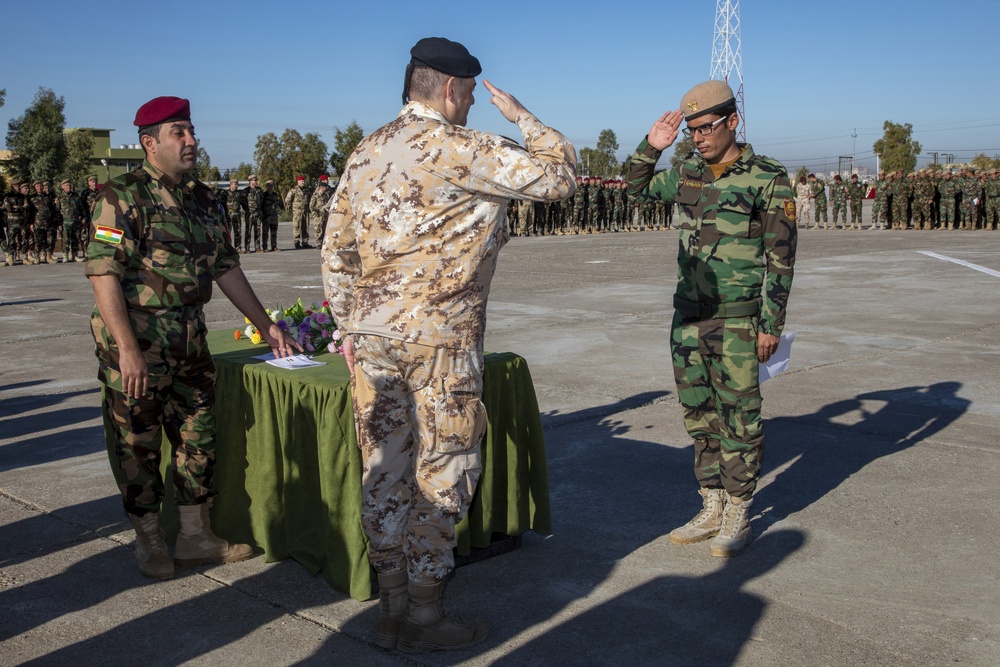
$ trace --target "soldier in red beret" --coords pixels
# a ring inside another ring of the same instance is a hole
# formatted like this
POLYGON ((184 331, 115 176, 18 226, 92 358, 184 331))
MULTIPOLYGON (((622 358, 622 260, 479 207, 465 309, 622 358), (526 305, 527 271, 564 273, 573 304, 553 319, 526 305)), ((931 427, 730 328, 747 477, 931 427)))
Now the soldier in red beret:
POLYGON ((136 554, 141 574, 158 580, 173 577, 175 568, 241 561, 253 555, 249 545, 229 543, 212 532, 209 512, 215 493, 211 484, 215 455, 215 426, 213 410, 216 370, 205 340, 206 328, 203 306, 212 296, 213 281, 258 329, 279 358, 301 348, 273 323, 246 279, 213 190, 189 174, 196 166, 198 145, 187 99, 160 96, 139 108, 134 120, 146 158, 140 168, 111 180, 101 190, 94 205, 85 273, 93 283, 96 305, 91 317, 103 391, 103 412, 113 470, 136 535, 136 554), (179 515, 179 530, 173 558, 169 557, 160 520, 164 483, 160 473, 161 445, 164 432, 171 446, 169 469, 179 515))

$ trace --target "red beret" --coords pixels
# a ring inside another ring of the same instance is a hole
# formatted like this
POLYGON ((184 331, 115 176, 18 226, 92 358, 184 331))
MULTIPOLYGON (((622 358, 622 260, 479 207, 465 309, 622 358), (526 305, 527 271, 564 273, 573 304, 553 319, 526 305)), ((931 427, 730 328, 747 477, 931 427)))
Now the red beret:
POLYGON ((319 178, 320 181, 326 181, 328 180, 328 176, 326 174, 322 174, 319 178))
POLYGON ((182 120, 190 121, 190 104, 187 99, 166 96, 153 99, 141 106, 136 113, 134 125, 141 128, 159 124, 167 121, 182 120))
POLYGON ((300 175, 301 176, 297 176, 296 179, 298 181, 304 181, 305 179, 305 177, 300 175))

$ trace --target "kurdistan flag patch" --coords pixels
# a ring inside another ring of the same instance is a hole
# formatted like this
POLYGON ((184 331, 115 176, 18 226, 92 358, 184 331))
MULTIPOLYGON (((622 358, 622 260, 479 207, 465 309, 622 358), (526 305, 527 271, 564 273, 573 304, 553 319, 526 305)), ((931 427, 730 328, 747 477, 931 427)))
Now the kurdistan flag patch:
POLYGON ((103 241, 109 243, 116 244, 120 244, 123 237, 123 231, 115 228, 101 226, 97 226, 95 232, 95 240, 103 241))

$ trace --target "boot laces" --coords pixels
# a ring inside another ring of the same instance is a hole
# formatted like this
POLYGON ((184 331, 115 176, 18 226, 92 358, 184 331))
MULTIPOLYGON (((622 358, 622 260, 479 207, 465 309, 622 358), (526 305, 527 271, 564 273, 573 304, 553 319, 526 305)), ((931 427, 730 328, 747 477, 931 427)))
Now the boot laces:
POLYGON ((696 526, 712 521, 719 511, 719 506, 722 502, 717 494, 713 493, 704 497, 703 506, 702 510, 690 521, 690 524, 696 526))
POLYGON ((749 510, 748 503, 741 503, 739 505, 729 502, 724 510, 722 524, 719 535, 720 537, 729 538, 735 538, 746 522, 746 516, 749 510))

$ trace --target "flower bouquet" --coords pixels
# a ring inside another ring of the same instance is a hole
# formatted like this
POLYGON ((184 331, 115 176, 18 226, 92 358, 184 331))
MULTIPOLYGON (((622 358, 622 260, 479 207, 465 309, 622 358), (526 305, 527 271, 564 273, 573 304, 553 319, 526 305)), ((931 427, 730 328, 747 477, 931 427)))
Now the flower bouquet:
MULTIPOLYGON (((342 354, 342 338, 326 300, 320 305, 314 303, 307 309, 299 298, 290 308, 269 310, 268 313, 272 320, 292 338, 300 344, 306 354, 324 350, 334 353, 342 354)), ((234 331, 234 337, 239 340, 245 337, 255 344, 263 342, 263 337, 254 325, 247 320, 247 328, 234 331)))

